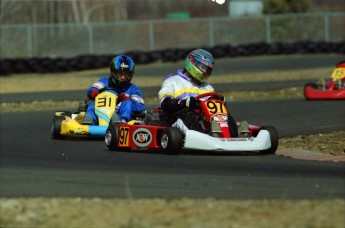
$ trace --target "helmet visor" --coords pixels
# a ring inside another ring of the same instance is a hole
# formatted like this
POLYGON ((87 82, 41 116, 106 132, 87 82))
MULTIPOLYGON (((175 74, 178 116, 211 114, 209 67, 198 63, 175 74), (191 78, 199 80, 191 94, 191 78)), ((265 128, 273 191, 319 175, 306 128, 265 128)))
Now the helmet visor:
POLYGON ((195 56, 191 56, 191 59, 192 57, 194 61, 194 65, 201 71, 203 76, 209 76, 211 74, 213 67, 213 63, 209 62, 206 60, 202 58, 195 56))
POLYGON ((129 69, 126 69, 122 68, 116 71, 116 75, 117 79, 123 78, 121 79, 127 80, 131 78, 132 76, 131 71, 130 73, 129 69))

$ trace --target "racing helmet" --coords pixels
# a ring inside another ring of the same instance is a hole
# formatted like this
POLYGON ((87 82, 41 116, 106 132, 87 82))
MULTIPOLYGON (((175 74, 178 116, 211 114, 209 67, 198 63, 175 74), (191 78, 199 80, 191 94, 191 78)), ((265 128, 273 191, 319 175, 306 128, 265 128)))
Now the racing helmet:
POLYGON ((112 60, 110 64, 110 71, 111 73, 110 78, 114 84, 120 86, 124 86, 128 85, 131 81, 134 74, 135 69, 135 65, 133 60, 128 56, 124 55, 119 55, 112 60))
POLYGON ((201 83, 207 80, 211 73, 214 66, 214 59, 211 53, 203 49, 196 49, 189 53, 185 60, 184 69, 197 81, 201 83))

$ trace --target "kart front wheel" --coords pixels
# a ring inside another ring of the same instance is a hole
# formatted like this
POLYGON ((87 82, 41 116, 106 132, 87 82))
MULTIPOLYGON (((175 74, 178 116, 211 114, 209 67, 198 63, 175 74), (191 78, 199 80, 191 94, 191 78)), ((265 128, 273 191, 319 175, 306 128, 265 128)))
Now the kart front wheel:
POLYGON ((116 124, 110 124, 106 131, 105 136, 105 143, 108 148, 108 149, 113 151, 117 149, 118 135, 118 125, 116 124))
POLYGON ((271 126, 266 126, 264 127, 263 127, 259 130, 266 130, 268 131, 270 135, 271 147, 263 151, 260 152, 263 154, 274 154, 276 151, 278 147, 279 138, 278 133, 275 127, 271 126))
POLYGON ((180 154, 182 149, 183 143, 183 137, 182 132, 177 128, 173 127, 169 127, 165 129, 164 130, 161 136, 161 145, 165 152, 169 154, 180 154))
POLYGON ((113 124, 111 123, 107 129, 105 133, 105 143, 109 150, 113 151, 117 150, 118 151, 129 151, 132 149, 130 148, 122 148, 117 146, 118 142, 119 134, 119 128, 118 123, 113 124))
POLYGON ((61 134, 61 129, 62 121, 66 120, 64 116, 54 116, 52 121, 52 125, 51 134, 54 139, 62 139, 66 138, 62 135, 61 134))

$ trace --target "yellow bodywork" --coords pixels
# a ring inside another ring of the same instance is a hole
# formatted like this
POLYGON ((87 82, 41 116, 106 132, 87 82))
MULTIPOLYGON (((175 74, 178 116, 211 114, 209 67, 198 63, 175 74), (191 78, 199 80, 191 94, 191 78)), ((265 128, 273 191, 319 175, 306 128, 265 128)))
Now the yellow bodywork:
POLYGON ((116 108, 117 96, 113 93, 109 92, 105 91, 107 92, 103 92, 96 97, 95 102, 95 112, 98 117, 99 125, 102 126, 108 126, 111 118, 115 112, 116 108))
POLYGON ((114 114, 116 109, 117 96, 113 93, 105 91, 101 93, 96 97, 95 102, 95 112, 98 118, 99 125, 95 126, 82 124, 84 118, 85 112, 80 112, 77 116, 72 118, 65 115, 65 112, 56 112, 55 115, 58 116, 64 116, 65 120, 61 122, 61 129, 60 134, 64 136, 71 137, 87 137, 91 135, 98 134, 106 129, 109 124, 111 118, 114 114))
POLYGON ((63 121, 62 120, 61 129, 61 135, 69 136, 73 137, 74 136, 78 137, 83 136, 89 136, 89 125, 83 125, 81 124, 77 121, 76 120, 69 117, 64 117, 67 119, 63 121))

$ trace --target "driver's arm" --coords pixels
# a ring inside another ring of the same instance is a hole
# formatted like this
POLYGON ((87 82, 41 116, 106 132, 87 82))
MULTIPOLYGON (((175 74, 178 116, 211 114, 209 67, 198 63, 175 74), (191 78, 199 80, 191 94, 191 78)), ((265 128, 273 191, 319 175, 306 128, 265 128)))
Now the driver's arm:
POLYGON ((187 107, 192 109, 196 107, 197 105, 197 99, 194 97, 188 97, 185 99, 174 99, 170 97, 166 97, 161 103, 161 106, 162 110, 168 113, 172 113, 180 110, 187 107))
POLYGON ((101 79, 95 83, 88 89, 87 93, 87 97, 92 100, 94 100, 97 95, 99 94, 99 90, 106 87, 105 84, 104 80, 102 79, 101 79))
POLYGON ((161 102, 161 106, 162 110, 168 113, 172 113, 182 109, 186 107, 182 101, 183 100, 178 99, 174 99, 170 97, 167 97, 161 102))

